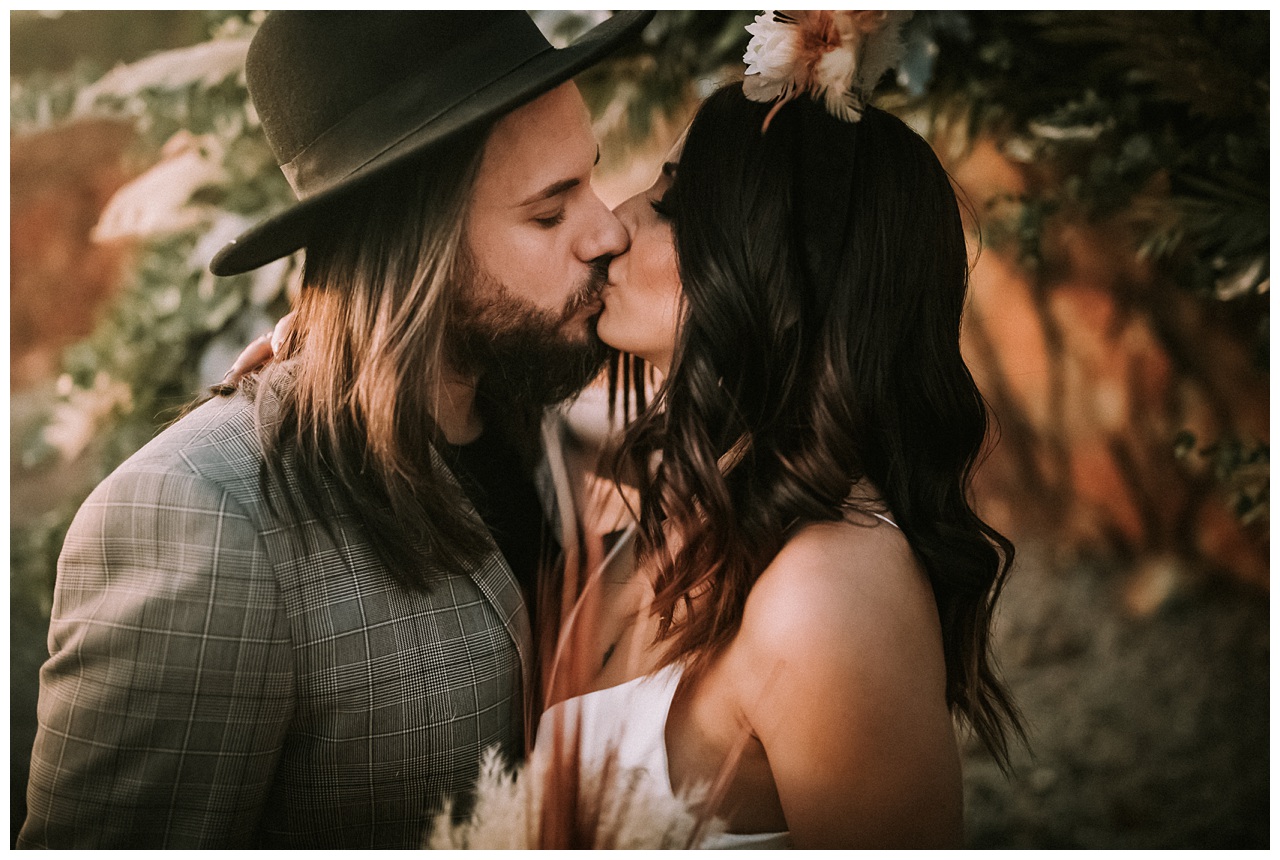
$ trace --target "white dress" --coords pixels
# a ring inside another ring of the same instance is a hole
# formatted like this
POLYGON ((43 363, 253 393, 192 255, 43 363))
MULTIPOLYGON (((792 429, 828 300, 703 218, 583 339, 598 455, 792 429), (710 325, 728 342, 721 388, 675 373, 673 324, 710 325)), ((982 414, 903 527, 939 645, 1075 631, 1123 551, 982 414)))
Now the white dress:
MULTIPOLYGON (((543 727, 576 725, 579 741, 580 760, 584 767, 599 769, 612 754, 616 769, 627 771, 634 790, 650 792, 673 799, 665 737, 665 730, 671 704, 683 673, 682 665, 671 664, 653 673, 618 685, 571 698, 552 707, 540 719, 543 727)), ((778 849, 791 847, 789 833, 785 831, 749 834, 721 833, 700 843, 699 848, 724 849, 778 849)), ((900 528, 894 520, 880 513, 867 512, 895 529, 900 528)), ((540 744, 534 755, 547 752, 540 744)))
MULTIPOLYGON (((668 765, 665 731, 669 710, 684 669, 678 665, 670 665, 651 674, 611 687, 569 699, 548 710, 541 720, 542 726, 577 725, 581 762, 585 768, 600 768, 611 753, 614 757, 614 766, 628 773, 634 790, 673 795, 668 765)), ((732 849, 790 848, 788 832, 751 834, 722 833, 700 843, 699 848, 732 849)))

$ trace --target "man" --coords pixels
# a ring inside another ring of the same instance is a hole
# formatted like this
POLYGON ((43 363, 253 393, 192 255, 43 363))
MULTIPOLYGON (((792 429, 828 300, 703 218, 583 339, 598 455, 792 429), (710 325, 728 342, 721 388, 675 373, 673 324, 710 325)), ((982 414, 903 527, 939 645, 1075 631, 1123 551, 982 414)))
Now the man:
POLYGON ((265 132, 300 202, 229 244, 211 264, 220 276, 244 272, 305 246, 306 268, 295 324, 278 360, 232 395, 213 398, 164 431, 94 491, 71 526, 60 562, 21 847, 416 847, 441 798, 468 792, 482 751, 495 744, 519 754, 533 658, 526 599, 539 558, 542 514, 530 476, 531 432, 542 409, 585 384, 602 360, 592 323, 607 260, 626 249, 626 232, 590 188, 597 151, 582 99, 569 79, 640 29, 651 13, 617 14, 564 50, 552 49, 523 12, 276 13, 265 19, 246 58, 249 88, 265 132))

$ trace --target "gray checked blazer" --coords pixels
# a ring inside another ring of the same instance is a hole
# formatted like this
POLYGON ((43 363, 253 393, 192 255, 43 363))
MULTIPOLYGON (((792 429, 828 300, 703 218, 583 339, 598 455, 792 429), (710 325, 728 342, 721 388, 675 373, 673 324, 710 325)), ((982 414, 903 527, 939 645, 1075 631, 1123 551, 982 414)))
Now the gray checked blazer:
MULTIPOLYGON (((421 846, 425 826, 445 795, 466 794, 476 780, 481 752, 494 744, 518 753, 523 731, 522 690, 528 689, 533 656, 528 615, 518 584, 495 546, 474 570, 434 569, 428 594, 399 587, 353 522, 339 519, 336 543, 313 521, 270 516, 259 490, 260 447, 250 398, 238 394, 205 403, 163 432, 104 481, 85 502, 69 530, 59 562, 49 641, 50 658, 42 669, 26 818, 18 847, 375 847, 408 848, 421 846), (318 550, 301 555, 296 539, 306 536, 318 550)), ((259 393, 263 420, 270 422, 278 392, 259 393)))

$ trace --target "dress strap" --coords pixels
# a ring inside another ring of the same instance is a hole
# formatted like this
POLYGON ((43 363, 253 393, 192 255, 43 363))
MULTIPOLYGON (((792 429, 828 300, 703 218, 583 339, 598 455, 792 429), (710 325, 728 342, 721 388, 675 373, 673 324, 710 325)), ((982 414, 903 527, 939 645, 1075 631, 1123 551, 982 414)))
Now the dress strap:
POLYGON ((873 516, 895 528, 901 530, 900 526, 887 516, 876 512, 869 512, 873 516))

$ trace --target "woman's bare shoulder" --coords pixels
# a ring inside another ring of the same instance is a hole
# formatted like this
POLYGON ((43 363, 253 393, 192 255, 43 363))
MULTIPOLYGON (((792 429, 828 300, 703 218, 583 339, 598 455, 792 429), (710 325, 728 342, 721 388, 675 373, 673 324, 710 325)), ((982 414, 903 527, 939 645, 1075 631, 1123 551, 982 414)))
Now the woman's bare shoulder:
POLYGON ((929 580, 901 532, 888 523, 850 518, 843 522, 813 524, 795 533, 760 577, 748 597, 741 628, 734 642, 734 688, 742 715, 764 747, 797 848, 828 845, 928 846, 957 844, 960 830, 958 758, 946 696, 946 673, 940 626, 929 580))
POLYGON ((843 521, 816 523, 801 528, 789 539, 752 588, 744 610, 743 630, 769 638, 770 631, 790 637, 795 631, 793 624, 812 635, 858 636, 858 629, 894 627, 915 628, 921 624, 936 625, 936 611, 928 578, 902 533, 893 525, 865 515, 857 515, 843 521))

